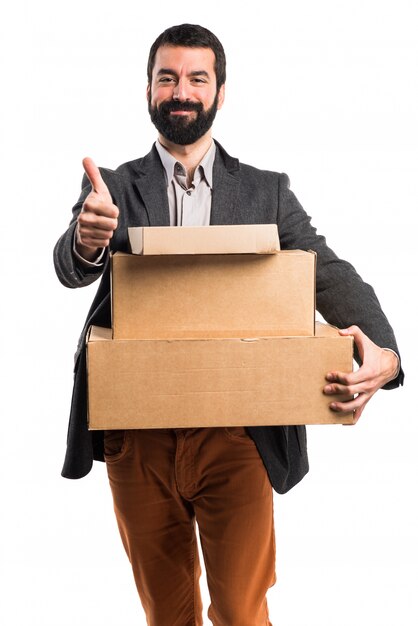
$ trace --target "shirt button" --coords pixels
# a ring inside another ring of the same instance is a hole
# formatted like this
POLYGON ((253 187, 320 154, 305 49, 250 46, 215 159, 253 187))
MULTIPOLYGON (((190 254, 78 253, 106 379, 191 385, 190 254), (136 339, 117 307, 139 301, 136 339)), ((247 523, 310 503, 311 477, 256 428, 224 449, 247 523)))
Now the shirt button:
POLYGON ((191 195, 191 191, 188 190, 186 193, 188 193, 186 194, 190 196, 191 195))

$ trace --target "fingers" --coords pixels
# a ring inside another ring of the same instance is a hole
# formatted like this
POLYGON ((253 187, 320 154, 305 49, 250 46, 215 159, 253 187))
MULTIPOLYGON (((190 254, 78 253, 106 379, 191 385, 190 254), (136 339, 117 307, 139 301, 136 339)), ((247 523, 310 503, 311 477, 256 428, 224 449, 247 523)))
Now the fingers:
POLYGON ((364 406, 370 399, 376 391, 376 385, 373 379, 369 379, 365 373, 364 368, 361 368, 353 374, 336 372, 326 377, 328 381, 333 380, 334 382, 325 386, 323 390, 324 394, 336 396, 329 406, 334 411, 342 414, 354 411, 363 410, 364 406))
POLYGON ((379 347, 363 333, 359 327, 355 326, 350 327, 339 331, 340 335, 345 336, 351 335, 354 339, 363 365, 355 372, 330 371, 326 376, 327 384, 323 390, 324 394, 338 396, 330 403, 330 409, 341 414, 349 413, 354 411, 354 424, 359 419, 367 403, 380 387, 393 377, 397 367, 398 361, 397 356, 379 347))
POLYGON ((340 334, 345 336, 350 335, 355 336, 359 336, 361 335, 366 336, 357 325, 351 325, 351 326, 344 329, 339 329, 340 334))
POLYGON ((363 354, 363 364, 356 372, 344 372, 338 371, 328 372, 325 379, 330 383, 337 383, 350 387, 362 385, 362 388, 355 390, 354 393, 360 393, 363 391, 377 390, 390 380, 395 377, 398 370, 399 361, 397 355, 376 345, 372 341, 368 340, 369 344, 363 354))
POLYGON ((85 246, 94 248, 107 247, 109 244, 117 225, 117 219, 106 218, 87 212, 81 212, 78 218, 77 235, 77 239, 80 244, 85 246))
POLYGON ((368 387, 367 382, 365 384, 351 385, 342 385, 337 383, 329 384, 324 387, 323 392, 327 395, 331 395, 344 396, 348 398, 360 393, 366 393, 369 391, 368 387))
POLYGON ((336 371, 327 373, 326 380, 331 383, 340 383, 346 386, 353 385, 361 384, 363 381, 368 380, 369 376, 365 371, 365 367, 360 367, 357 371, 353 372, 346 372, 336 371))
POLYGON ((109 244, 114 232, 117 228, 118 222, 117 218, 110 218, 98 215, 84 207, 77 219, 77 240, 79 244, 92 248, 107 247, 109 244))
POLYGON ((355 411, 362 411, 367 403, 371 398, 365 394, 360 394, 355 398, 350 401, 342 402, 333 402, 329 405, 331 410, 337 413, 342 414, 346 414, 355 411))
MULTIPOLYGON (((103 180, 99 170, 91 158, 87 157, 83 159, 83 167, 92 187, 92 191, 88 195, 83 203, 82 212, 90 212, 97 216, 102 216, 108 218, 117 219, 119 212, 118 208, 113 203, 112 198, 107 186, 103 180)), ((104 227, 99 223, 95 225, 100 228, 104 227)), ((117 227, 115 225, 113 229, 117 227)))
MULTIPOLYGON (((354 413, 353 424, 357 422, 361 415, 366 405, 376 391, 376 386, 369 380, 364 378, 364 372, 359 376, 360 382, 356 384, 346 384, 337 382, 326 385, 323 390, 324 394, 329 395, 338 396, 329 405, 330 409, 342 416, 350 413, 354 413)), ((345 381, 346 383, 350 376, 349 374, 336 372, 333 376, 335 376, 335 380, 345 381)), ((328 374, 327 381, 332 377, 328 374)), ((356 374, 362 369, 361 367, 356 374)))
POLYGON ((357 408, 354 412, 353 419, 352 423, 347 424, 343 424, 343 426, 352 426, 356 424, 361 416, 363 411, 365 407, 365 405, 364 405, 358 409, 357 408))
POLYGON ((91 184, 92 189, 86 198, 77 219, 77 225, 76 240, 78 245, 86 248, 95 249, 107 247, 118 225, 119 209, 113 202, 110 192, 101 175, 99 170, 91 158, 86 157, 83 161, 83 166, 86 174, 91 184))
POLYGON ((358 326, 354 325, 347 328, 339 330, 339 334, 343 336, 353 336, 358 352, 360 356, 361 360, 363 360, 365 350, 372 344, 371 340, 364 334, 358 326))
POLYGON ((92 191, 87 197, 83 204, 82 212, 89 212, 97 217, 101 217, 113 219, 118 219, 119 211, 117 206, 113 204, 112 199, 110 196, 107 198, 102 195, 97 194, 97 192, 92 191))
POLYGON ((106 194, 110 196, 107 186, 103 180, 99 170, 92 159, 88 157, 83 159, 83 167, 88 178, 91 184, 94 191, 98 193, 106 194))
POLYGON ((78 218, 78 222, 80 227, 87 229, 92 228, 107 231, 112 231, 112 232, 116 229, 118 224, 117 215, 114 217, 109 217, 102 215, 98 212, 93 212, 90 210, 83 210, 80 214, 78 218))
POLYGON ((79 226, 77 234, 77 243, 88 248, 96 249, 100 248, 104 248, 108 246, 113 235, 113 231, 102 231, 98 229, 94 230, 84 231, 79 226))
POLYGON ((354 415, 353 421, 353 425, 357 423, 357 422, 361 416, 364 409, 367 403, 364 404, 364 405, 355 410, 354 415))

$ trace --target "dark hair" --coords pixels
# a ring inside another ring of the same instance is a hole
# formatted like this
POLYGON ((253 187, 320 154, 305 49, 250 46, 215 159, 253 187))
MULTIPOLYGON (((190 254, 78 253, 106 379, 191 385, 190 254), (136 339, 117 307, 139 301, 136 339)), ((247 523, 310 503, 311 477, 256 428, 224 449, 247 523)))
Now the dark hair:
POLYGON ((189 24, 183 24, 176 26, 170 27, 160 34, 151 47, 148 60, 147 71, 148 81, 151 85, 152 77, 152 73, 155 62, 155 57, 158 49, 163 46, 176 46, 209 48, 212 49, 215 55, 215 71, 218 91, 225 82, 226 78, 226 60, 224 50, 222 45, 218 38, 210 31, 202 26, 189 24))

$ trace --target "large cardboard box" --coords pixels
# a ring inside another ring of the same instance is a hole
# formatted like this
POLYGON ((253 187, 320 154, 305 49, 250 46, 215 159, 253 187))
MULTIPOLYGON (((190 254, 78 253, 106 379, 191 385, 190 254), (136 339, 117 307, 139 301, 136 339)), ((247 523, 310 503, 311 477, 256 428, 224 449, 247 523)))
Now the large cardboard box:
POLYGON ((277 224, 246 224, 242 225, 218 225, 198 227, 128 227, 128 235, 132 254, 152 255, 171 254, 219 254, 234 253, 271 254, 280 249, 277 224))
POLYGON ((326 373, 331 370, 352 371, 353 342, 351 337, 341 337, 335 328, 318 324, 315 336, 285 337, 255 335, 241 338, 212 338, 208 332, 206 338, 192 339, 163 339, 150 337, 136 340, 114 340, 110 329, 91 328, 88 339, 87 350, 89 428, 94 429, 230 426, 301 424, 353 423, 353 415, 340 416, 328 409, 333 397, 323 395, 326 373))
POLYGON ((121 253, 112 255, 112 322, 114 339, 178 338, 204 337, 289 336, 312 336, 314 331, 316 254, 297 250, 287 250, 267 255, 247 254, 174 255, 158 256, 143 256, 121 253))

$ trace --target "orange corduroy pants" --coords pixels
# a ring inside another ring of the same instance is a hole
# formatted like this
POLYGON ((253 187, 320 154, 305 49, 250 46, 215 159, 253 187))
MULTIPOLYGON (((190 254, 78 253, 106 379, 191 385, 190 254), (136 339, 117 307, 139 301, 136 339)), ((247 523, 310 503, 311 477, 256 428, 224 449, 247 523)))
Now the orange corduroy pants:
POLYGON ((254 442, 243 427, 203 428, 105 431, 105 457, 117 521, 123 543, 131 564, 139 595, 149 626, 201 626, 203 622, 199 578, 201 573, 196 534, 197 521, 210 598, 209 617, 214 626, 270 626, 266 596, 267 590, 275 583, 275 545, 272 488, 265 468, 254 442))

